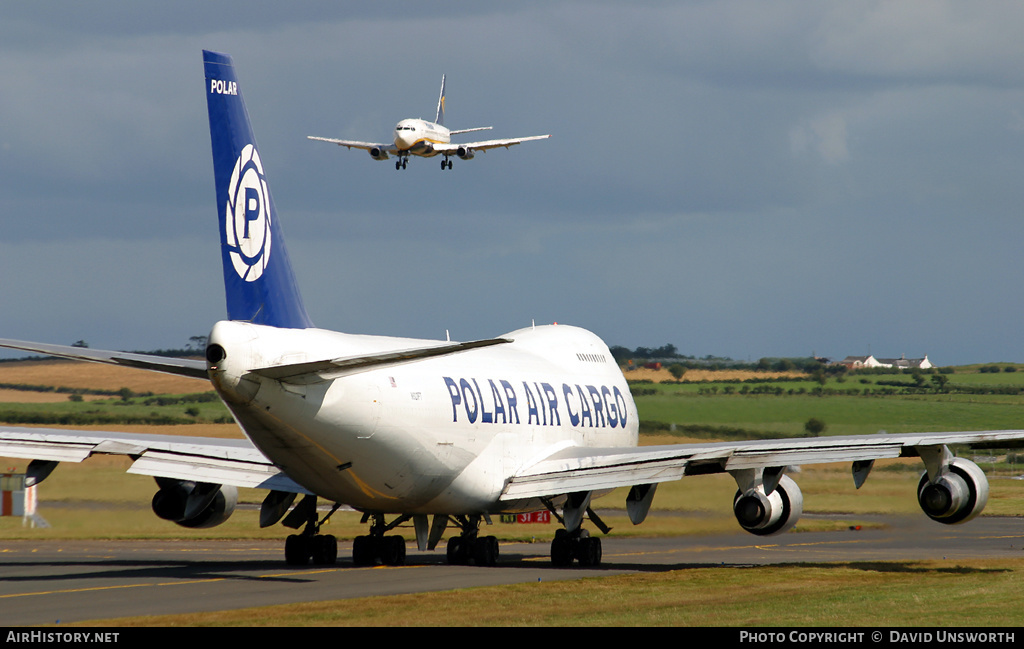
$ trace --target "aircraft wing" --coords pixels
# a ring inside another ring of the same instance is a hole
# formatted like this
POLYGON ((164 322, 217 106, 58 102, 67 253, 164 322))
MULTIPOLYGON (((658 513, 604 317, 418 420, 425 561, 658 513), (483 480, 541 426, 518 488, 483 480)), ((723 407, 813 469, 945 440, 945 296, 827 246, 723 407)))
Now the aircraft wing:
POLYGON ((98 350, 88 348, 48 344, 6 339, 0 339, 0 347, 15 349, 76 360, 98 362, 154 371, 202 379, 208 379, 206 364, 204 360, 176 358, 134 353, 98 350))
MULTIPOLYGON (((93 431, 0 426, 0 456, 35 460, 29 470, 29 477, 33 476, 33 467, 58 462, 80 462, 95 454, 125 455, 134 459, 128 473, 241 487, 258 488, 297 493, 310 493, 281 472, 248 440, 93 431)), ((35 475, 37 483, 52 471, 54 463, 35 475)))
POLYGON ((475 151, 484 151, 495 148, 502 147, 507 148, 525 142, 550 138, 552 135, 541 135, 518 138, 500 139, 463 143, 433 144, 434 151, 443 154, 457 152, 460 148, 475 151))
POLYGON ((1024 445, 1024 430, 1004 430, 863 435, 732 442, 722 442, 607 449, 576 447, 565 448, 521 470, 508 480, 500 499, 504 501, 553 496, 575 492, 601 490, 676 480, 686 476, 739 471, 747 469, 781 468, 792 465, 844 462, 868 462, 875 459, 919 456, 922 448, 940 448, 944 445, 957 444, 980 448, 1004 448, 1024 445))
POLYGON ((307 136, 308 139, 320 141, 336 144, 340 146, 344 146, 350 149, 355 148, 369 151, 373 149, 379 149, 393 155, 397 155, 398 150, 393 143, 375 143, 337 139, 315 136, 307 136))

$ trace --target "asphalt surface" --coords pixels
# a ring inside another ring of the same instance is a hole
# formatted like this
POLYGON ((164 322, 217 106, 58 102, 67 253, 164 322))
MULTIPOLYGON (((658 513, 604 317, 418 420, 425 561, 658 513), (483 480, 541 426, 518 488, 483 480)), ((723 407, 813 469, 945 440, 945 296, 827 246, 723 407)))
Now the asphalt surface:
POLYGON ((810 564, 832 562, 947 560, 1024 557, 1024 518, 982 517, 962 526, 941 526, 921 517, 880 517, 886 528, 819 533, 794 533, 763 539, 743 533, 654 539, 603 538, 603 565, 594 569, 551 567, 548 544, 509 543, 501 545, 501 563, 493 568, 446 565, 444 551, 418 553, 410 540, 406 567, 353 568, 350 558, 351 543, 339 543, 339 562, 333 566, 288 567, 283 560, 283 541, 0 541, 0 626, 26 626, 107 619, 117 617, 171 614, 453 589, 480 586, 569 579, 640 572, 789 563, 810 564))

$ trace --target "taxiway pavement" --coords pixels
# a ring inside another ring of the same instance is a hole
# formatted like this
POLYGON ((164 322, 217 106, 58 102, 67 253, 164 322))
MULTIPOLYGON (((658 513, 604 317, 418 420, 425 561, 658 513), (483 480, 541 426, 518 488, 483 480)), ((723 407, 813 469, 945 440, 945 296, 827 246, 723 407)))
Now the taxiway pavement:
POLYGON ((713 566, 880 561, 956 560, 1024 556, 1024 518, 981 517, 964 526, 940 526, 922 516, 884 517, 885 528, 816 533, 793 533, 763 539, 743 533, 663 538, 603 538, 603 565, 594 569, 551 567, 548 543, 510 543, 501 545, 501 563, 493 568, 446 565, 444 550, 419 553, 410 541, 406 567, 354 568, 350 559, 351 543, 339 543, 339 562, 333 566, 290 567, 284 564, 282 541, 0 541, 0 626, 27 626, 148 615, 173 614, 505 584, 569 579, 636 572, 675 570, 713 566))

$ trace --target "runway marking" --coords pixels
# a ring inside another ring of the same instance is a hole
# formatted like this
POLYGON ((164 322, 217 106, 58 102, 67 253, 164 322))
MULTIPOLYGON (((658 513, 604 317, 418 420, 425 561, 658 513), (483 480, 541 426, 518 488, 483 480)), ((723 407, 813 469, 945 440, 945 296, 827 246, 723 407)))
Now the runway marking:
POLYGON ((130 585, 124 585, 84 588, 34 592, 28 593, 16 593, 4 595, 0 595, 0 599, 4 599, 33 596, 62 594, 86 592, 108 590, 126 588, 132 588, 146 586, 152 586, 152 584, 132 584, 130 585))

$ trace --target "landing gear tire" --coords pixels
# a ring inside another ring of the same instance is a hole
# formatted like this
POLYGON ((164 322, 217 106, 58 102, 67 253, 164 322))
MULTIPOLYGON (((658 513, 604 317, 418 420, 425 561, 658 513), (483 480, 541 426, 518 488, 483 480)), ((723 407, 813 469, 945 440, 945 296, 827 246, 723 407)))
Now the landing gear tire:
POLYGON ((285 551, 286 564, 291 565, 307 565, 311 562, 316 565, 330 565, 336 563, 337 553, 337 542, 335 537, 331 535, 291 535, 286 538, 285 551))
POLYGON ((577 558, 580 566, 587 567, 595 567, 601 564, 602 554, 601 539, 594 537, 582 538, 579 541, 577 558))
POLYGON ((497 538, 493 536, 478 538, 474 548, 474 561, 479 566, 495 566, 498 560, 499 550, 497 538))
POLYGON ((554 566, 561 567, 571 565, 573 558, 571 541, 567 532, 563 529, 558 529, 556 533, 555 537, 551 544, 551 561, 554 566))
POLYGON ((401 536, 395 535, 386 537, 362 536, 356 537, 353 544, 353 561, 356 566, 371 566, 379 563, 383 565, 396 566, 404 565, 406 560, 406 550, 405 539, 401 536))
POLYGON ((306 565, 309 561, 310 555, 305 537, 298 535, 289 535, 286 540, 285 549, 285 556, 287 565, 306 565))
POLYGON ((380 557, 382 564, 394 566, 404 565, 406 557, 406 549, 404 537, 398 536, 388 536, 381 539, 380 557))
POLYGON ((600 565, 602 560, 602 550, 600 538, 590 536, 586 530, 580 530, 575 533, 570 533, 563 529, 557 530, 551 545, 551 561, 553 566, 558 567, 570 566, 575 559, 581 567, 595 567, 600 565))
POLYGON ((449 565, 464 565, 468 564, 468 554, 466 551, 466 546, 462 537, 453 537, 448 540, 446 548, 447 561, 449 565))
POLYGON ((358 536, 354 539, 352 552, 353 562, 356 566, 367 566, 376 564, 376 555, 374 551, 372 537, 366 536, 358 536))
POLYGON ((335 563, 337 558, 337 543, 336 538, 332 535, 318 535, 313 538, 311 557, 312 561, 315 565, 330 565, 335 563))
POLYGON ((478 566, 493 566, 497 565, 500 553, 498 540, 496 536, 479 537, 472 539, 459 536, 450 538, 447 544, 447 560, 450 565, 469 565, 471 562, 478 566))

